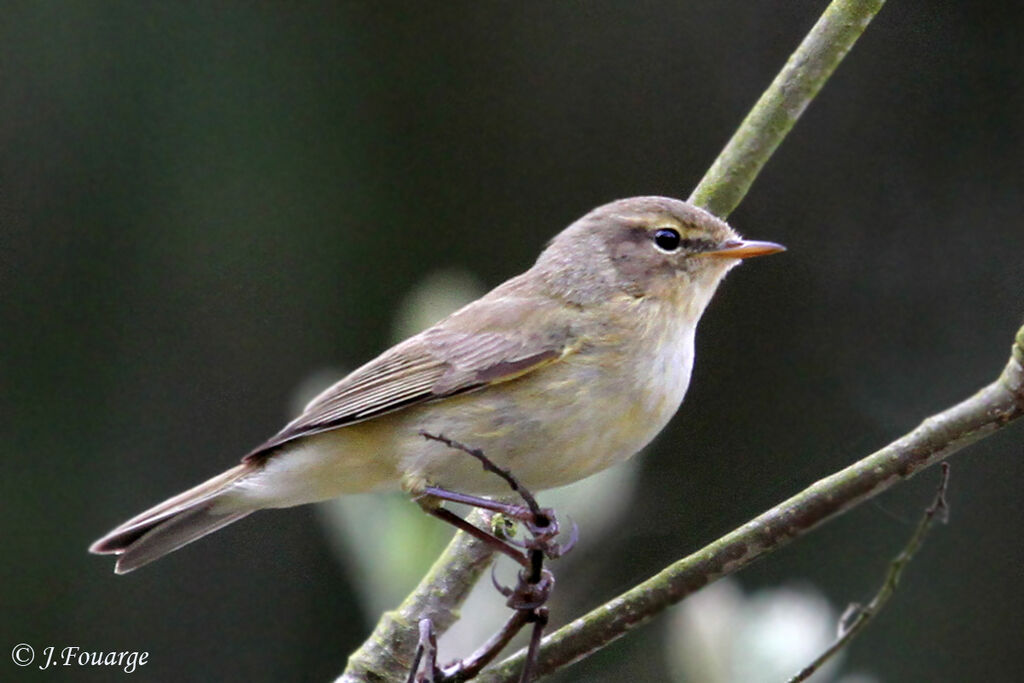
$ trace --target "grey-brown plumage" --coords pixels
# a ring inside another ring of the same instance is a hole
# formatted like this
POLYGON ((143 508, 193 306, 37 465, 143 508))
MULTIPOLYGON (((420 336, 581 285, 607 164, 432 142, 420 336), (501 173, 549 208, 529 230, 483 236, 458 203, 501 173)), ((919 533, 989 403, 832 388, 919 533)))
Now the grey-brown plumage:
MULTIPOLYGON (((282 444, 328 430, 353 424, 421 402, 435 400, 478 389, 496 380, 528 370, 558 357, 564 347, 564 340, 513 339, 498 333, 474 333, 433 327, 397 346, 355 371, 313 400, 300 415, 274 436, 245 457, 244 462, 257 461, 268 456, 282 444)), ((502 315, 500 308, 493 314, 502 315)))
POLYGON ((744 241, 724 222, 682 201, 659 197, 638 197, 597 208, 555 236, 532 268, 351 373, 312 401, 303 413, 243 459, 242 464, 120 525, 92 546, 92 552, 118 554, 117 572, 130 571, 261 508, 292 506, 348 493, 401 488, 416 494, 430 484, 481 496, 503 491, 500 480, 482 471, 471 459, 419 436, 421 430, 445 435, 484 450, 495 463, 511 469, 526 486, 538 490, 576 481, 634 454, 656 435, 681 403, 690 379, 695 326, 723 275, 743 258, 782 250, 777 244, 744 241))
POLYGON ((213 508, 213 500, 233 483, 253 470, 255 466, 243 463, 138 515, 122 524, 94 543, 89 551, 96 554, 120 554, 114 570, 118 573, 126 573, 244 517, 252 511, 217 512, 213 508))

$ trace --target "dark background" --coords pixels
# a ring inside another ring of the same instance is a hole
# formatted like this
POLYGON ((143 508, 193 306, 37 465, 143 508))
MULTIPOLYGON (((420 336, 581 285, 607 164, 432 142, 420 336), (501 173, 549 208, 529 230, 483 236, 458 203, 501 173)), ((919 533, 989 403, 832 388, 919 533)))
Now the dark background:
MULTIPOLYGON (((363 614, 308 508, 263 514, 128 577, 114 577, 109 561, 85 554, 87 544, 118 521, 222 469, 281 425, 297 382, 321 366, 355 366, 386 346, 392 306, 413 284, 438 267, 467 266, 490 286, 526 268, 553 233, 599 203, 634 194, 688 195, 727 138, 827 3, 705 0, 701 2, 418 3, 6 3, 0 23, 0 426, 3 438, 0 646, 61 644, 152 652, 136 680, 327 680, 338 673, 377 615, 363 614)), ((730 222, 745 235, 786 243, 789 253, 748 264, 728 278, 701 326, 693 384, 684 409, 643 459, 642 492, 626 519, 599 543, 617 558, 587 574, 591 607, 812 482, 883 445, 997 376, 1024 313, 1021 41, 1024 12, 1000 3, 895 2, 885 8, 762 174, 730 222)), ((932 533, 888 609, 852 648, 847 664, 889 681, 1016 681, 1021 670, 1023 433, 1017 424, 953 459, 951 524, 932 533)), ((932 470, 747 570, 740 577, 748 587, 808 579, 839 605, 869 596, 925 506, 938 475, 932 470)), ((662 680, 659 621, 571 670, 562 680, 662 680)), ((17 669, 4 660, 0 678, 119 679, 117 671, 17 669)))

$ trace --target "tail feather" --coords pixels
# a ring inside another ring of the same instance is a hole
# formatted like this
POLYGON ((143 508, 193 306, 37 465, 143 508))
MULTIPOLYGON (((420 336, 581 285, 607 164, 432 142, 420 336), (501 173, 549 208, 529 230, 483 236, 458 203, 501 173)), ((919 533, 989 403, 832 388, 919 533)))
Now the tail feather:
POLYGON ((121 553, 115 565, 115 573, 122 574, 132 571, 216 530, 248 515, 251 511, 236 512, 223 514, 209 511, 210 504, 204 504, 199 507, 181 512, 156 526, 128 545, 121 553))
POLYGON ((250 514, 254 509, 243 509, 223 505, 222 496, 239 479, 257 469, 257 465, 241 464, 146 511, 122 524, 94 543, 89 549, 91 553, 120 555, 115 567, 115 573, 121 574, 131 571, 250 514))

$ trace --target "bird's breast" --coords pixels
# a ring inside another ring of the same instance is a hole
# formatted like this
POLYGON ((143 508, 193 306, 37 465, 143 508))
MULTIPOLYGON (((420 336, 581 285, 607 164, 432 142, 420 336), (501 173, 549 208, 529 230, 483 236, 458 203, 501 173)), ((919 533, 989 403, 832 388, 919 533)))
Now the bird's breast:
MULTIPOLYGON (((693 330, 682 321, 668 317, 631 320, 636 324, 623 327, 557 362, 519 378, 480 391, 408 411, 408 417, 420 429, 442 434, 482 450, 499 465, 509 468, 527 487, 542 489, 567 484, 595 473, 635 454, 652 440, 672 417, 686 393, 693 361, 693 330)), ((507 492, 503 483, 465 455, 421 440, 416 443, 415 456, 403 462, 411 478, 463 491, 487 494, 507 492)))

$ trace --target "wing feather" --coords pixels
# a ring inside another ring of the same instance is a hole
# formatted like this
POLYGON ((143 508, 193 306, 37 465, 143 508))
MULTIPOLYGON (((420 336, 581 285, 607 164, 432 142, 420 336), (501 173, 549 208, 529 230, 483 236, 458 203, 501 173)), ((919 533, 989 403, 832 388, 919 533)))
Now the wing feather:
MULTIPOLYGON (((519 317, 539 315, 536 309, 508 319, 509 302, 492 302, 490 313, 482 322, 464 309, 438 325, 398 345, 351 373, 313 399, 301 414, 275 435, 244 458, 246 462, 267 457, 281 445, 303 437, 352 424, 413 405, 479 389, 488 385, 510 380, 556 360, 572 350, 572 338, 567 330, 538 336, 524 333, 519 317), (480 324, 496 316, 501 322, 498 331, 475 331, 466 328, 466 320, 480 324)), ((522 306, 511 307, 511 311, 523 311, 522 306)))

